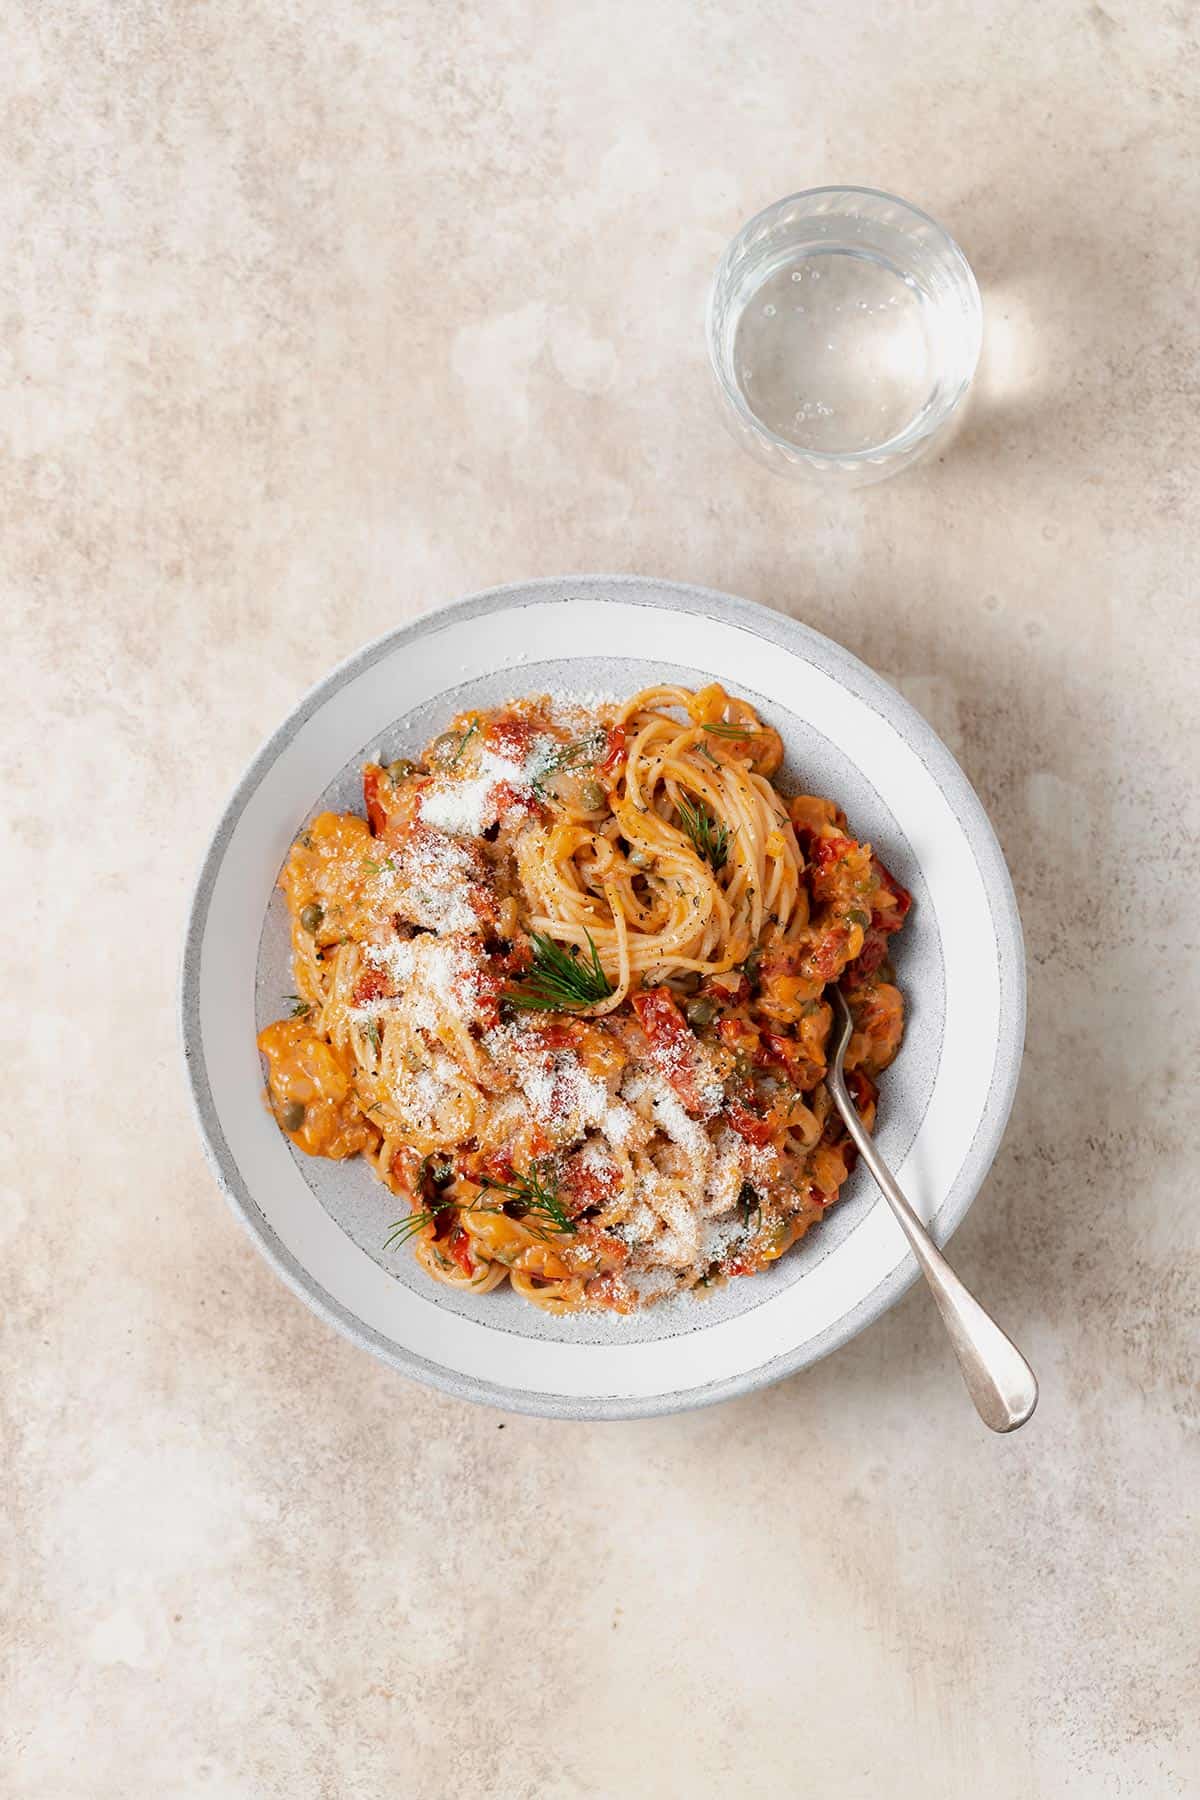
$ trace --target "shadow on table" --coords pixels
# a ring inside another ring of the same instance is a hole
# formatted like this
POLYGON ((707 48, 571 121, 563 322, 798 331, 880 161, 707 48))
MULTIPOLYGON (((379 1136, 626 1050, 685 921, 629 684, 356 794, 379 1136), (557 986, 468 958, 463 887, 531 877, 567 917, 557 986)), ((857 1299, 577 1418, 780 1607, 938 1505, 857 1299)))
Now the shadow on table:
MULTIPOLYGON (((933 670, 949 692, 962 697, 962 731, 954 749, 989 810, 1013 874, 1027 943, 1029 1007, 1023 1072, 1013 1116, 995 1165, 949 1250, 953 1265, 1034 1362, 1043 1387, 1042 1416, 1070 1390, 1085 1408, 1094 1384, 1085 1358, 1068 1358, 1081 1333, 1110 1340, 1109 1356, 1119 1360, 1121 1333, 1136 1337, 1146 1326, 1144 1286, 1128 1266, 1129 1211, 1148 1149, 1139 1073, 1162 1061, 1161 1020, 1146 998, 1163 958, 1131 925, 1131 898, 1119 877, 1122 852, 1106 747, 1112 740, 1109 685, 1031 650, 1015 614, 1005 614, 1002 594, 984 632, 995 679, 981 684, 979 634, 947 632, 950 602, 908 622, 899 656, 913 670, 933 670)), ((977 1427, 932 1302, 921 1283, 861 1337, 811 1370, 745 1402, 776 1428, 804 1390, 800 1418, 846 1402, 859 1389, 866 1409, 918 1418, 923 1407, 943 1409, 948 1391, 962 1407, 964 1431, 977 1427)), ((843 631, 843 641, 869 658, 871 647, 843 631)), ((873 605, 867 595, 857 615, 870 620, 873 605)))

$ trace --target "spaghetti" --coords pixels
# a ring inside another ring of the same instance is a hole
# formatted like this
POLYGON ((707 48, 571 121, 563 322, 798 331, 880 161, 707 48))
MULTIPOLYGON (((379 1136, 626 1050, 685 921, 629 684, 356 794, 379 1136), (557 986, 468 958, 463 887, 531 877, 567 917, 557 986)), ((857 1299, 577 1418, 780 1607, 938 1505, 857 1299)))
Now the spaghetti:
POLYGON ((782 742, 748 705, 714 684, 699 691, 654 686, 621 705, 585 706, 543 697, 460 717, 420 759, 364 767, 365 815, 320 813, 297 838, 280 879, 293 923, 294 1011, 260 1033, 273 1114, 298 1149, 338 1159, 360 1153, 408 1209, 390 1229, 388 1247, 407 1241, 436 1281, 483 1293, 503 1283, 552 1313, 599 1307, 624 1312, 717 1280, 758 1272, 780 1257, 835 1201, 854 1157, 825 1085, 829 981, 841 981, 855 1019, 847 1078, 868 1127, 875 1117, 877 1075, 896 1055, 904 1014, 887 955, 911 901, 829 800, 777 791, 782 742))

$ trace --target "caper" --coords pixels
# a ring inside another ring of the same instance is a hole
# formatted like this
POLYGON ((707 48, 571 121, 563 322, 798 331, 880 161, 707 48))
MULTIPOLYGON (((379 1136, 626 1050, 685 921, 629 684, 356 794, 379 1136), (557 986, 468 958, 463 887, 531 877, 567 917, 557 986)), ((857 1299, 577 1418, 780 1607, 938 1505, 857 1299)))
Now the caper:
POLYGON ((310 902, 300 912, 299 921, 303 929, 315 935, 321 924, 324 916, 323 908, 317 902, 310 902))
POLYGON ((865 930, 871 924, 870 914, 861 908, 851 908, 846 915, 848 923, 859 926, 865 930))
POLYGON ((603 807, 605 799, 604 789, 599 781, 590 778, 582 783, 579 790, 580 802, 584 810, 591 811, 597 811, 603 807))
POLYGON ((306 1109, 304 1105, 297 1101, 291 1101, 282 1108, 281 1121, 284 1129, 290 1133, 298 1132, 304 1124, 306 1109))
POLYGON ((453 732, 443 734, 436 739, 431 747, 429 759, 437 765, 447 768, 456 758, 460 743, 460 737, 453 732))
POLYGON ((717 1004, 711 997, 700 996, 688 1003, 686 1010, 686 1016, 689 1023, 695 1029, 703 1028, 711 1023, 717 1012, 717 1004))
POLYGON ((390 781, 395 785, 411 776, 415 770, 416 765, 412 760, 405 758, 400 758, 388 764, 387 773, 390 781))

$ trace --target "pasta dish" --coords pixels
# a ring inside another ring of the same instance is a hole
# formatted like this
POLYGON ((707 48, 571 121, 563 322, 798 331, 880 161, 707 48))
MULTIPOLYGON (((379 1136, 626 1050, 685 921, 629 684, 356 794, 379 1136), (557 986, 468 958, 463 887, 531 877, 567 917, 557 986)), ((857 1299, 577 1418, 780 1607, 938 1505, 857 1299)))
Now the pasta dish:
POLYGON ((436 1281, 483 1294, 504 1282, 550 1312, 634 1308, 771 1265, 832 1207, 852 1165, 853 1152, 825 1085, 829 982, 840 982, 854 1016, 846 1079, 869 1129, 876 1113, 876 1077, 896 1056, 904 1021, 888 950, 911 901, 831 800, 777 790, 782 740, 749 706, 714 684, 697 691, 661 685, 616 705, 540 696, 460 716, 417 761, 367 762, 363 775, 364 814, 321 812, 298 836, 279 879, 291 917, 295 992, 291 1012, 259 1033, 273 1115, 298 1150, 335 1159, 361 1154, 404 1209, 380 1238, 382 1249, 408 1243, 436 1281))

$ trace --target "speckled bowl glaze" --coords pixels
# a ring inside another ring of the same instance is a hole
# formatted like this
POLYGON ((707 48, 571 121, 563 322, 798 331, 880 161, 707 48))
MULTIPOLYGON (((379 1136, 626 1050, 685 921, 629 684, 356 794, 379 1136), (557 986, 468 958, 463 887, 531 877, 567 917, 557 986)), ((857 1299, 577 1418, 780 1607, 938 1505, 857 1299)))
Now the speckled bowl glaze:
POLYGON ((462 710, 537 691, 623 696, 662 678, 699 685, 714 678, 753 701, 784 736, 784 787, 833 795, 915 897, 895 960, 909 1011, 903 1052, 882 1081, 878 1140, 914 1203, 945 1242, 976 1195, 1001 1140, 1018 1078, 1024 1027, 1024 959, 1018 913, 1003 858, 981 804, 953 758, 921 717, 872 671, 828 639, 770 610, 696 587, 641 578, 584 576, 520 583, 465 600, 388 634, 343 663, 310 693, 255 757, 227 806, 203 863, 186 939, 182 984, 183 1047, 200 1129, 220 1186, 274 1268, 318 1313, 401 1372, 463 1397, 522 1411, 583 1419, 652 1415, 711 1403, 780 1379, 835 1349, 881 1314, 916 1277, 900 1231, 860 1170, 829 1217, 767 1273, 623 1319, 610 1315, 552 1318, 503 1290, 469 1296, 430 1282, 408 1254, 381 1248, 397 1204, 364 1166, 299 1157, 266 1111, 255 1034, 290 990, 286 920, 274 883, 295 832, 321 806, 360 806, 359 769, 368 756, 412 753, 462 710))

